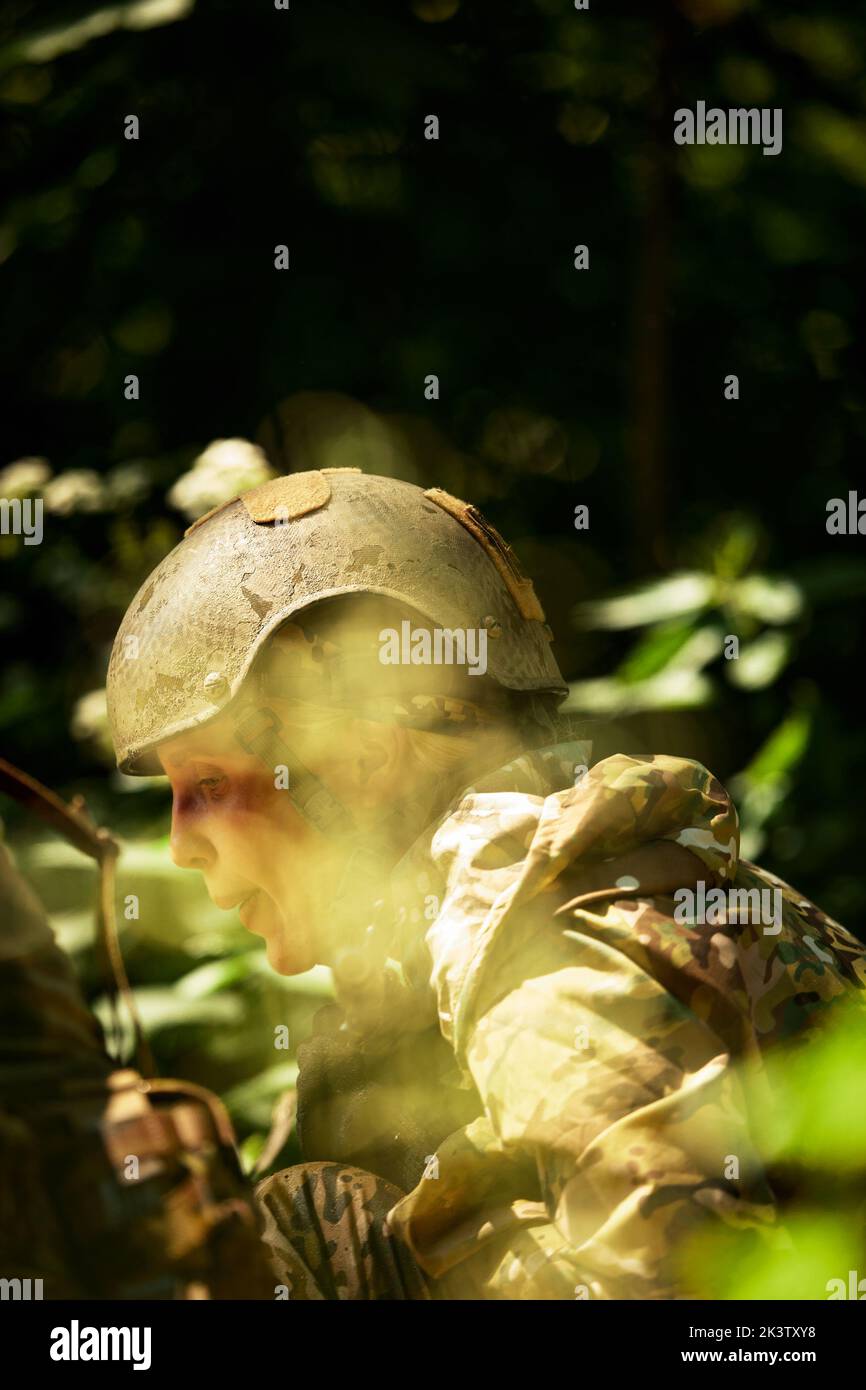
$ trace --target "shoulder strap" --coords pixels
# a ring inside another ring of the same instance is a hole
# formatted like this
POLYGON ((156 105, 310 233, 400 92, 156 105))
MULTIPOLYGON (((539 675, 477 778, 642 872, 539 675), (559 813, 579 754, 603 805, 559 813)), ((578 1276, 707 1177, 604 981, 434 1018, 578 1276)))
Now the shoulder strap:
POLYGON ((148 1077, 154 1074, 153 1058, 143 1032, 132 992, 130 988, 118 939, 115 912, 115 878, 119 844, 107 829, 97 826, 88 813, 83 797, 77 796, 68 804, 33 777, 0 757, 0 790, 32 811, 79 850, 95 860, 99 868, 99 889, 96 912, 96 935, 111 1011, 114 1036, 115 1061, 121 1063, 120 1052, 122 1048, 118 1000, 122 999, 132 1024, 134 1043, 133 1056, 139 1071, 148 1077))

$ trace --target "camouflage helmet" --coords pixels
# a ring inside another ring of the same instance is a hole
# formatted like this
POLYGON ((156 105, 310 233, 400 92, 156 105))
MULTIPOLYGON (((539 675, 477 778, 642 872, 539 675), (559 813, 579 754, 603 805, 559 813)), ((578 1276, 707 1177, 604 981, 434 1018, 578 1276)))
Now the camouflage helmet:
POLYGON ((121 624, 111 653, 107 685, 108 711, 119 768, 136 776, 161 770, 153 752, 158 744, 215 717, 236 696, 267 639, 284 623, 319 601, 340 595, 375 594, 407 604, 429 622, 443 628, 487 628, 487 675, 498 685, 512 691, 549 693, 562 699, 568 690, 550 650, 551 633, 530 580, 523 575, 509 546, 475 508, 437 488, 425 490, 407 482, 350 469, 326 469, 283 475, 248 491, 199 518, 138 591, 121 624))

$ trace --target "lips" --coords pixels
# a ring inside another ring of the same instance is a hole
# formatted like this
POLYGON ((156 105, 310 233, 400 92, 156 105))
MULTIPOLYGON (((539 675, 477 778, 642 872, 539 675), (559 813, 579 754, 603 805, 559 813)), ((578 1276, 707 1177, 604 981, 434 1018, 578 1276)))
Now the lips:
POLYGON ((247 928, 248 924, 247 919, 258 895, 258 890, 255 890, 244 898, 238 905, 238 914, 243 925, 247 928))
POLYGON ((237 895, 230 897, 216 897, 213 899, 214 903, 220 910, 229 911, 236 908, 239 909, 254 896, 258 890, 253 890, 242 895, 237 895))

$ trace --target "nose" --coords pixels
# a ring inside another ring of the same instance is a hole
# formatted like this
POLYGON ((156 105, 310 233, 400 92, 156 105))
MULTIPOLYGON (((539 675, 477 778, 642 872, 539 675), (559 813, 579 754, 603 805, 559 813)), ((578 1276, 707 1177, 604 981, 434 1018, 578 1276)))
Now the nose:
POLYGON ((175 792, 172 807, 172 821, 169 845, 170 853, 174 863, 182 868, 197 869, 203 872, 214 863, 215 851, 203 825, 204 813, 200 805, 196 805, 192 797, 175 792))

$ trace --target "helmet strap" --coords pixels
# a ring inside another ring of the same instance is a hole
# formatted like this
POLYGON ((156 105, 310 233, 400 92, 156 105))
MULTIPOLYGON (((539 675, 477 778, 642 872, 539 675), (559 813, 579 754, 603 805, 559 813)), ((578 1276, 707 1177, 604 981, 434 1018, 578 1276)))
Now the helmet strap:
POLYGON ((288 790, 292 801, 302 815, 321 833, 346 835, 354 829, 352 817, 342 804, 313 772, 303 764, 281 735, 282 723, 271 707, 256 707, 238 719, 235 728, 238 741, 244 750, 257 757, 269 767, 285 766, 288 774, 288 790))
POLYGON ((381 864, 377 856, 363 843, 351 814, 323 783, 299 758, 281 735, 282 723, 274 710, 266 706, 259 706, 243 715, 236 721, 236 735, 241 746, 270 768, 282 765, 287 768, 289 796, 301 815, 323 835, 342 839, 348 851, 334 892, 333 907, 335 918, 356 917, 362 905, 371 907, 381 893, 381 864))

